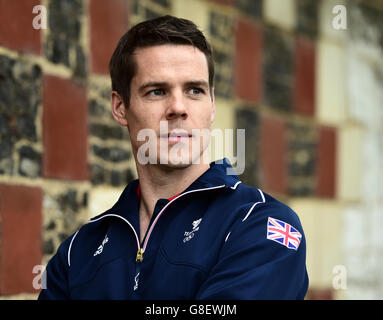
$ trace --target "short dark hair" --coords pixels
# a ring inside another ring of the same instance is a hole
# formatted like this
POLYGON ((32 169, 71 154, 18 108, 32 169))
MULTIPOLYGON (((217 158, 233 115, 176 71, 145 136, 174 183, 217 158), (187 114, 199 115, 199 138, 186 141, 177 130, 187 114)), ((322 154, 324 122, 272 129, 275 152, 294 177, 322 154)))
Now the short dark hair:
POLYGON ((134 57, 134 53, 136 49, 159 45, 168 44, 192 45, 204 53, 207 61, 209 76, 209 85, 211 91, 214 85, 214 67, 213 56, 211 47, 203 34, 192 21, 185 19, 172 16, 166 15, 139 23, 126 32, 119 41, 109 63, 109 68, 112 84, 112 90, 117 91, 123 100, 127 108, 130 101, 130 87, 131 81, 136 72, 136 63, 134 57))

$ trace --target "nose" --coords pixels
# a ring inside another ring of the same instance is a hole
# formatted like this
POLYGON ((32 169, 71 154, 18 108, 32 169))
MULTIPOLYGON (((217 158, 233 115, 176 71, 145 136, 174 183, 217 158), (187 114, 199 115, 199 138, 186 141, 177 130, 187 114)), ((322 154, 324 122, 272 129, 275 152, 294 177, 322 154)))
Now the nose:
POLYGON ((183 120, 185 120, 188 116, 186 106, 184 101, 184 97, 179 93, 173 93, 169 99, 168 102, 168 106, 166 112, 166 119, 169 120, 173 120, 179 118, 183 120))

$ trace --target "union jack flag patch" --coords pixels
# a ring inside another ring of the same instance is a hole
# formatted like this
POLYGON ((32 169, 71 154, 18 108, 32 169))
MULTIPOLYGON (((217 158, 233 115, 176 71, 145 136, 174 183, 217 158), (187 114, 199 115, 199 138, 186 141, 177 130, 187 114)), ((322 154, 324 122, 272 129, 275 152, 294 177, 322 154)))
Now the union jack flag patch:
POLYGON ((268 217, 267 230, 267 239, 278 242, 278 243, 283 245, 290 249, 298 250, 302 236, 299 231, 292 226, 285 222, 278 220, 274 218, 268 217))

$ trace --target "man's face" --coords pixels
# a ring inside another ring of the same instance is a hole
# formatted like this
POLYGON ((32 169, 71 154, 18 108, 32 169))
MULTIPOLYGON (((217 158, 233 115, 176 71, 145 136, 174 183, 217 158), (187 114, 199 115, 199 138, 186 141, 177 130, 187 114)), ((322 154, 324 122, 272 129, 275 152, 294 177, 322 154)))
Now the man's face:
POLYGON ((160 45, 136 50, 135 55, 136 67, 136 73, 131 82, 131 93, 130 104, 126 111, 126 117, 134 153, 140 154, 140 147, 147 142, 138 140, 139 133, 143 129, 148 129, 155 133, 155 141, 151 138, 151 147, 157 149, 156 163, 160 164, 160 159, 168 159, 168 166, 183 168, 198 160, 207 147, 210 136, 209 132, 213 121, 215 112, 214 99, 210 94, 208 68, 206 57, 199 49, 189 45, 160 45))

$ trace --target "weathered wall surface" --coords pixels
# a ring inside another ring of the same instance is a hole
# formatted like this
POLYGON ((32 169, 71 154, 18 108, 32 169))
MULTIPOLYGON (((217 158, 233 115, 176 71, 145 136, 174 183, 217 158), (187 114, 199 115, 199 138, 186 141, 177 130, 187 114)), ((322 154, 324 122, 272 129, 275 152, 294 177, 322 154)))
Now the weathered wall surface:
POLYGON ((108 62, 118 40, 129 27, 145 19, 167 14, 192 19, 205 33, 213 47, 216 64, 216 96, 217 114, 214 128, 231 129, 246 128, 246 168, 240 177, 243 182, 256 186, 288 203, 301 217, 308 244, 307 265, 310 278, 310 288, 307 298, 383 299, 382 247, 379 227, 383 221, 383 10, 382 1, 288 0, 108 0, 22 0, 14 1, 0 0, 0 297, 5 298, 34 298, 39 291, 33 287, 35 265, 45 265, 60 243, 89 219, 112 205, 126 184, 137 177, 127 129, 119 126, 111 116, 108 62), (44 5, 47 13, 47 29, 35 29, 31 23, 37 14, 32 12, 35 5, 44 5), (346 10, 346 30, 334 28, 334 6, 341 4, 346 10), (339 288, 337 275, 346 280, 339 288))

